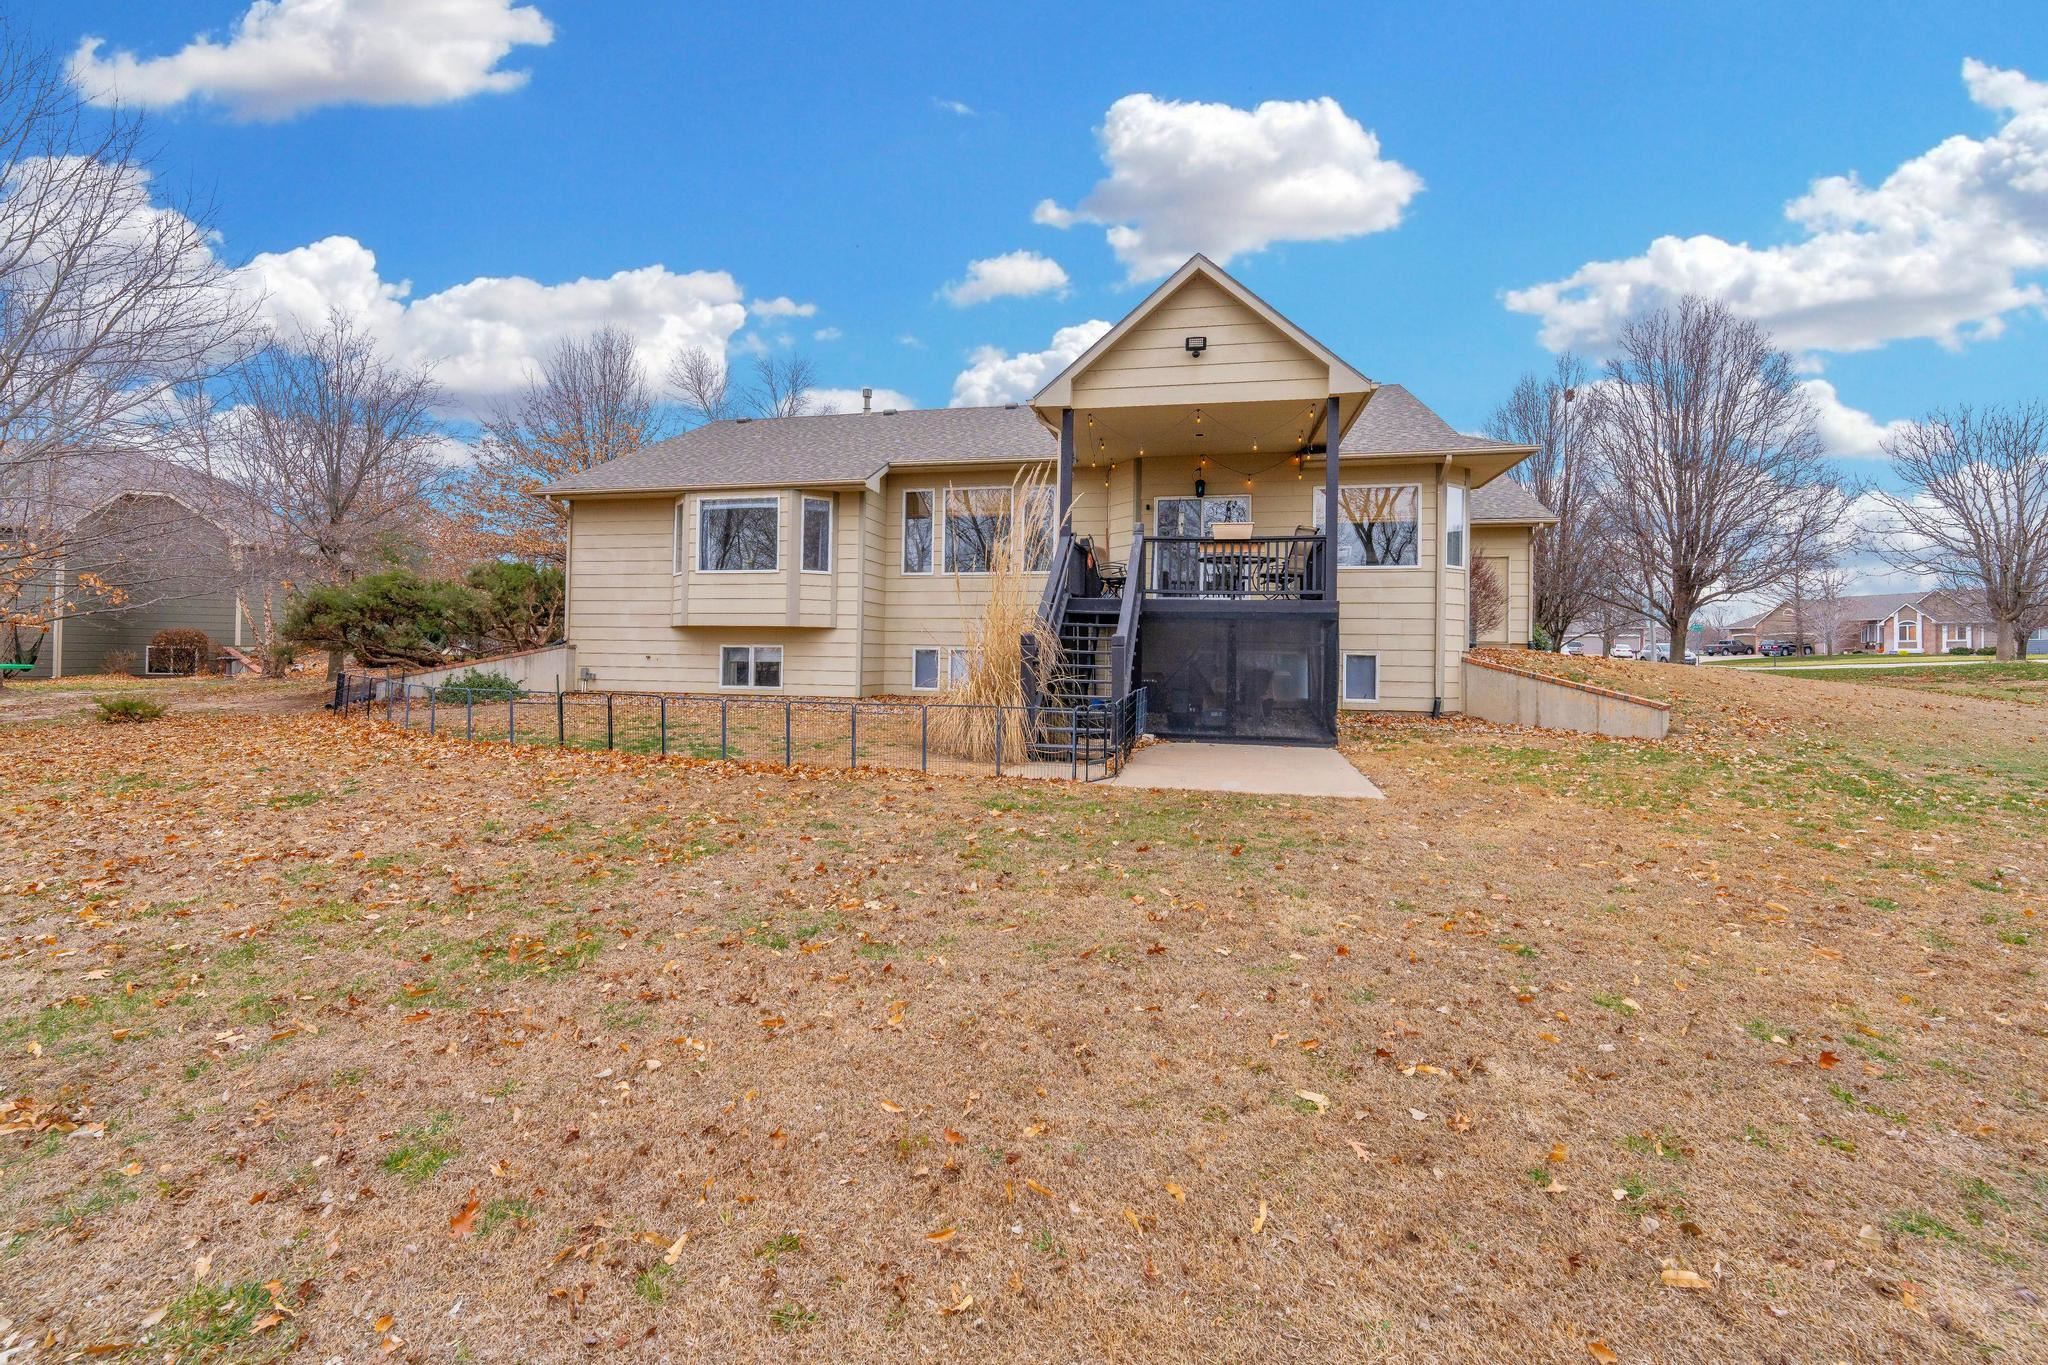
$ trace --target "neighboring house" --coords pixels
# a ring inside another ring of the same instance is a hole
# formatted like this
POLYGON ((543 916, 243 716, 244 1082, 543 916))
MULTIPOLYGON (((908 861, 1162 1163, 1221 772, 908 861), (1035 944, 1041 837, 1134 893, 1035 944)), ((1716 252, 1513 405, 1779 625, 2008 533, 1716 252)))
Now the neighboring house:
POLYGON ((1895 654, 1941 654, 1953 648, 1988 648, 1996 645, 1998 632, 1980 603, 1965 595, 1937 590, 1843 596, 1831 604, 1811 599, 1796 611, 1791 601, 1730 625, 1729 635, 1754 650, 1773 642, 1807 646, 1817 653, 1827 646, 1829 616, 1833 616, 1833 640, 1836 651, 1895 654))
POLYGON ((965 645, 986 601, 987 544, 1019 514, 1043 521, 1048 604, 1078 672, 1082 654, 1100 665, 1090 696, 1115 697, 1142 683, 1155 733, 1330 742, 1339 707, 1458 711, 1470 555, 1496 557, 1510 595, 1504 639, 1528 640, 1530 528, 1553 518, 1525 489, 1498 480, 1531 449, 1458 433, 1399 385, 1373 383, 1206 259, 1196 256, 1026 404, 715 422, 564 480, 547 490, 570 506, 567 629, 581 683, 608 689, 812 695, 938 694, 968 667, 965 645), (1128 661, 1115 648, 1125 594, 1138 639, 1128 661))
POLYGON ((179 465, 136 452, 68 456, 54 479, 39 470, 32 501, 16 495, 11 519, 27 520, 23 507, 46 529, 36 539, 53 540, 65 550, 43 581, 30 587, 29 598, 55 590, 71 609, 44 627, 0 628, 0 657, 34 663, 27 678, 55 678, 108 672, 108 655, 128 655, 137 674, 169 662, 150 659, 149 642, 158 631, 173 627, 202 629, 219 646, 240 646, 255 633, 247 602, 251 541, 228 523, 242 503, 232 486, 179 465), (91 574, 123 592, 116 604, 80 589, 81 576, 91 574))

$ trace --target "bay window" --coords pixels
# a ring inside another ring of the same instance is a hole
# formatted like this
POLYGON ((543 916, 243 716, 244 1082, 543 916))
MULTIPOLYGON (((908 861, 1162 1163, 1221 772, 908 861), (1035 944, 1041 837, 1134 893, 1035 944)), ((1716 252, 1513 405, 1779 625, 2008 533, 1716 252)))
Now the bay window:
POLYGON ((698 501, 698 570, 705 572, 750 572, 773 571, 779 567, 779 497, 746 497, 703 498, 698 501))
MULTIPOLYGON (((1337 561, 1340 568, 1373 567, 1415 567, 1419 561, 1419 485, 1415 484, 1347 486, 1340 489, 1340 509, 1337 540, 1337 561)), ((1319 534, 1324 529, 1326 508, 1323 490, 1317 489, 1314 495, 1314 523, 1319 534)))

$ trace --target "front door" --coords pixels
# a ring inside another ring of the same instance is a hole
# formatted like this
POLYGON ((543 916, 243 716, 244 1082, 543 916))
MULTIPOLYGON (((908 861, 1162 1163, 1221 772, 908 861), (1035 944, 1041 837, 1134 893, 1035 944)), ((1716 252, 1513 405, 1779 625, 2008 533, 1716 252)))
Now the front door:
MULTIPOLYGON (((1217 524, 1249 524, 1252 520, 1250 496, 1244 495, 1192 497, 1167 497, 1155 499, 1155 535, 1163 538, 1184 537, 1210 538, 1217 524)), ((1197 590, 1201 564, 1199 546, 1184 544, 1161 544, 1153 556, 1155 590, 1186 593, 1197 590)))

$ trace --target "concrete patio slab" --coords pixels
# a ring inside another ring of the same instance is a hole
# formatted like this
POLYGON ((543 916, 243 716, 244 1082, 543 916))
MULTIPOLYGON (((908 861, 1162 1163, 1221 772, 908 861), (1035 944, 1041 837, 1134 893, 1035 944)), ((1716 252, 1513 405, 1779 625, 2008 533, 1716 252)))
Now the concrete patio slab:
POLYGON ((1111 784, 1130 787, 1355 799, 1384 799, 1384 793, 1334 748, 1190 742, 1159 742, 1136 749, 1111 784))

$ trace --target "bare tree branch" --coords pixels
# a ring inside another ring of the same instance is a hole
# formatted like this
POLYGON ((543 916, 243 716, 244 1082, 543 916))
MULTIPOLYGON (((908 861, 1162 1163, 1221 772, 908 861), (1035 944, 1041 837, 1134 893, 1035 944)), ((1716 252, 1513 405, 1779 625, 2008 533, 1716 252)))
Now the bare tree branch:
POLYGON ((547 484, 594 467, 661 438, 655 404, 631 334, 608 325, 586 337, 561 340, 520 395, 488 416, 476 448, 476 466, 454 491, 455 524, 462 549, 470 559, 510 558, 560 567, 566 563, 568 516, 560 505, 539 496, 547 484))
POLYGON ((693 426, 727 419, 735 414, 737 404, 728 366, 704 347, 692 346, 675 358, 667 376, 667 386, 680 402, 686 417, 693 426))
POLYGON ((1561 355, 1549 378, 1526 374, 1488 420, 1486 431, 1496 439, 1538 448, 1515 472, 1559 519, 1553 526, 1537 528, 1533 536, 1533 618, 1555 648, 1561 649, 1572 626, 1591 608, 1607 566, 1603 550, 1598 479, 1586 437, 1590 398, 1587 366, 1578 356, 1561 355))
POLYGON ((1877 494, 1892 523, 1881 537, 1893 567, 1936 576, 1944 587, 1979 598, 1998 631, 1997 658, 2013 658, 2028 627, 2048 613, 2048 410, 2037 404, 1977 411, 1964 407, 1910 424, 1884 442, 1894 473, 1906 492, 1877 494))

